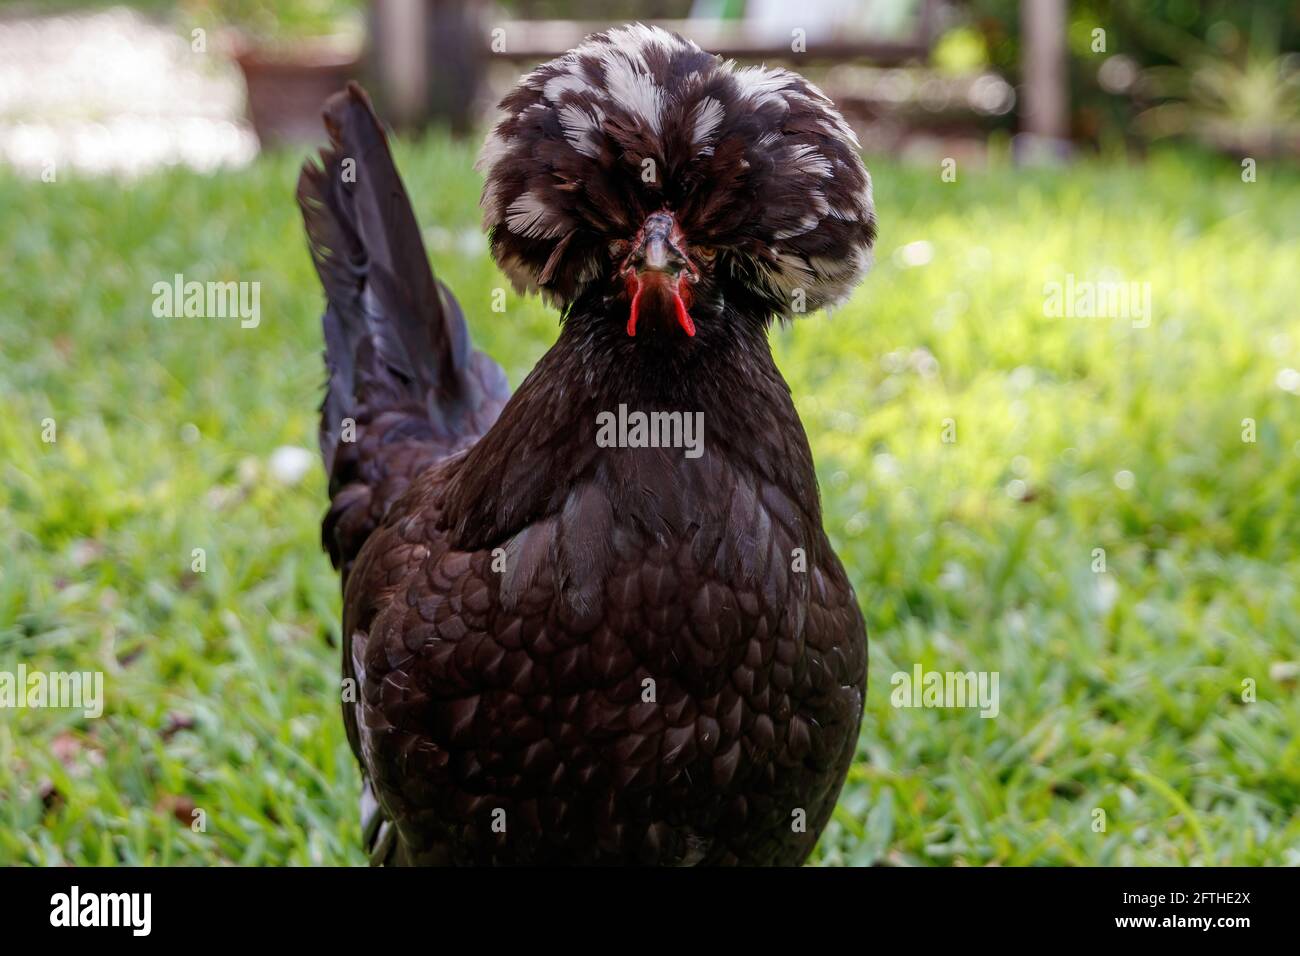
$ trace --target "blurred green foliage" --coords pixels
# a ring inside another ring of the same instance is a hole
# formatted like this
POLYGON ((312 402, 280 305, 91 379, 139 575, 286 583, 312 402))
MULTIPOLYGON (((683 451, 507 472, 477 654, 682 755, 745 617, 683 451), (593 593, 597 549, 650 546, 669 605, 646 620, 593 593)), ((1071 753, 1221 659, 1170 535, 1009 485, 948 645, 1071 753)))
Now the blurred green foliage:
MULTIPOLYGON (((816 859, 824 863, 1300 864, 1300 709, 1295 662, 1300 659, 1300 319, 1300 176, 1265 165, 1248 185, 1232 163, 1162 152, 1144 167, 1091 163, 1048 172, 993 165, 942 184, 937 171, 872 161, 882 231, 875 270, 849 305, 772 335, 817 456, 828 528, 852 576, 871 631, 871 674, 861 752, 816 859), (1150 282, 1155 315, 1145 329, 1125 320, 1045 318, 1043 285, 1069 274, 1150 282), (890 707, 890 675, 920 662, 929 670, 998 670, 1001 713, 890 707), (1257 442, 1242 442, 1245 418, 1256 422, 1257 442), (958 440, 940 441, 948 418, 958 440)), ((312 449, 321 385, 320 295, 292 198, 298 158, 270 154, 247 170, 203 176, 176 169, 136 181, 19 182, 0 172, 0 669, 103 669, 108 703, 98 721, 64 710, 0 711, 0 863, 358 863, 357 778, 338 712, 338 582, 318 544, 326 484, 316 468, 297 486, 274 481, 267 461, 282 444, 312 449), (155 319, 150 288, 180 272, 188 278, 261 282, 261 325, 243 330, 236 319, 155 319), (57 443, 41 442, 44 418, 57 421, 57 443), (206 811, 207 832, 191 831, 191 810, 206 811), (190 569, 201 546, 207 571, 190 569)), ((556 316, 535 300, 509 295, 506 315, 491 312, 492 290, 506 285, 480 240, 472 146, 435 139, 397 150, 437 268, 463 302, 475 338, 518 383, 556 335, 556 316)))
MULTIPOLYGON (((1070 0, 1070 47, 1076 55, 1090 54, 1091 30, 1099 27, 1107 30, 1108 53, 1122 53, 1133 57, 1141 66, 1174 63, 1190 41, 1198 40, 1217 44, 1223 54, 1235 53, 1252 33, 1267 30, 1276 36, 1280 50, 1300 50, 1300 6, 1289 0, 1082 0, 1070 0)), ((1020 63, 1020 0, 966 0, 960 5, 985 36, 992 65, 1010 76, 1018 76, 1020 63)))
POLYGON ((364 0, 180 0, 176 8, 180 17, 187 25, 196 24, 210 28, 235 27, 261 42, 300 38, 322 37, 359 28, 367 6, 364 0))
MULTIPOLYGON (((1197 111, 1175 129, 1197 135, 1210 145, 1226 149, 1241 148, 1240 136, 1222 136, 1222 126, 1249 127, 1254 142, 1277 135, 1287 136, 1299 101, 1293 79, 1300 42, 1300 4, 1285 0, 1074 0, 1069 3, 1069 76, 1075 137, 1096 142, 1131 140, 1135 134, 1174 132, 1173 124, 1135 123, 1135 116, 1160 98, 1153 84, 1144 83, 1149 68, 1163 67, 1165 86, 1174 84, 1168 74, 1178 71, 1182 86, 1215 85, 1219 92, 1202 99, 1182 97, 1184 108, 1197 111), (1104 83, 1103 66, 1114 56, 1127 61, 1117 72, 1133 67, 1133 75, 1118 87, 1104 83), (1096 30, 1104 30, 1104 50, 1097 50, 1096 30), (1263 135, 1255 132, 1262 124, 1270 127, 1263 135)), ((965 0, 959 31, 975 30, 982 36, 990 65, 1017 83, 1021 74, 1020 0, 965 0)))

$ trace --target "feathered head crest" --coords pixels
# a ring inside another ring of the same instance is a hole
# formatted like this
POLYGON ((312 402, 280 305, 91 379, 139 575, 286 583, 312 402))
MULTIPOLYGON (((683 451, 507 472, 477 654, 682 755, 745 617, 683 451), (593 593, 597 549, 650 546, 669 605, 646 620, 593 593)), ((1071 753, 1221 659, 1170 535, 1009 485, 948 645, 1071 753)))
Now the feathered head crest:
POLYGON ((572 51, 533 70, 500 103, 502 117, 486 141, 477 165, 486 177, 481 203, 494 257, 519 291, 537 291, 562 308, 573 302, 588 284, 612 273, 611 244, 630 240, 647 216, 663 208, 671 211, 689 243, 716 250, 715 275, 742 281, 780 316, 836 304, 845 299, 868 269, 875 228, 870 177, 859 156, 857 138, 826 96, 799 75, 783 69, 739 68, 662 29, 636 24, 593 35, 572 51))

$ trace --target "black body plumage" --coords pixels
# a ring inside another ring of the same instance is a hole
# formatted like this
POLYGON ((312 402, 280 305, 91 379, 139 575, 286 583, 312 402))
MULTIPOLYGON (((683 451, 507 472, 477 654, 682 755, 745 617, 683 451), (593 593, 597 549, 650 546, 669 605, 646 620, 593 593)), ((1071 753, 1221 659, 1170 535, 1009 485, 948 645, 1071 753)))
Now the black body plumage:
POLYGON ((332 492, 323 541, 344 580, 345 723, 366 782, 367 837, 377 863, 514 863, 795 864, 806 858, 831 812, 855 749, 865 689, 866 635, 854 592, 823 531, 810 447, 765 339, 770 320, 841 301, 866 269, 875 228, 868 179, 847 126, 821 93, 791 72, 737 69, 664 32, 636 25, 594 37, 576 51, 529 74, 502 103, 503 115, 483 152, 485 215, 495 258, 520 289, 540 290, 565 313, 559 339, 511 397, 494 362, 470 348, 464 316, 429 268, 414 217, 370 104, 356 86, 331 99, 325 116, 333 145, 303 171, 298 194, 328 304, 324 324, 329 380, 320 438, 332 492), (691 265, 693 336, 664 323, 630 334, 622 255, 647 216, 669 214, 691 265), (621 406, 642 412, 702 416, 703 454, 664 447, 611 447, 597 439, 601 416, 621 406), (343 177, 344 160, 355 159, 355 182, 343 177), (355 441, 343 440, 345 419, 355 423, 355 441))

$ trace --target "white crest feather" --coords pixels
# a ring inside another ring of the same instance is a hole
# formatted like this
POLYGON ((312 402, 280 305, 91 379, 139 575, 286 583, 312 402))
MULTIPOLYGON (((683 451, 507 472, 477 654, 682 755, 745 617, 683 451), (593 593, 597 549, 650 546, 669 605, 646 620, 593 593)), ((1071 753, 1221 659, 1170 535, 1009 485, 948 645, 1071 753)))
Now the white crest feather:
POLYGON ((725 116, 725 109, 720 101, 712 97, 706 97, 699 102, 695 108, 693 116, 692 144, 697 147, 706 147, 711 140, 725 116))
POLYGON ((522 194, 507 208, 505 222, 507 228, 515 234, 532 238, 553 238, 563 233, 563 225, 554 218, 552 209, 537 195, 530 191, 522 194))

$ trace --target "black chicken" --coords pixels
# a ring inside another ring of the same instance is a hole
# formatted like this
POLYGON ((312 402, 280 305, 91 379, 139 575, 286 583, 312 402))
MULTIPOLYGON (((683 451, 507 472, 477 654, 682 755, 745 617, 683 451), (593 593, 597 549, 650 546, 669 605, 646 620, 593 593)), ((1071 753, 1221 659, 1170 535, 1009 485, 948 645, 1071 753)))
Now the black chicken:
POLYGON ((483 206, 494 258, 519 290, 536 290, 563 311, 560 337, 512 397, 498 365, 470 346, 462 310, 431 272, 409 201, 366 95, 354 84, 328 101, 324 118, 333 145, 303 169, 297 192, 328 306, 323 319, 329 380, 319 435, 332 495, 322 540, 344 580, 344 722, 365 779, 363 822, 373 862, 410 864, 541 863, 796 864, 806 859, 831 813, 855 749, 866 683, 866 632, 852 588, 824 533, 809 444, 765 338, 771 321, 842 301, 867 269, 875 228, 870 182, 851 131, 822 92, 790 71, 735 67, 660 29, 636 25, 608 31, 527 75, 501 103, 502 117, 482 150, 483 206), (597 432, 618 413, 626 427, 621 448, 597 432), (680 448, 684 423, 703 423, 699 448, 680 448))

